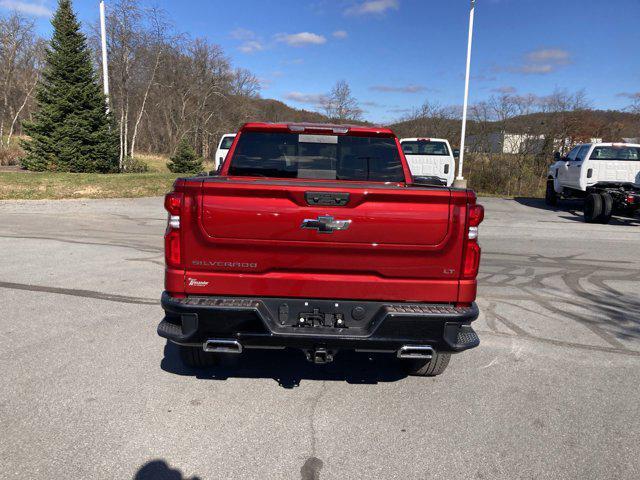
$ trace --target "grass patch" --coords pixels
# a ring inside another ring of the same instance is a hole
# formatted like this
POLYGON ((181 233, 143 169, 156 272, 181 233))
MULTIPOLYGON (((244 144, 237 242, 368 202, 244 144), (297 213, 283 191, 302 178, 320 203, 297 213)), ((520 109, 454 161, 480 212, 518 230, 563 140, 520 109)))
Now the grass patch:
MULTIPOLYGON (((169 156, 164 155, 144 154, 136 154, 134 158, 147 164, 150 172, 165 173, 169 173, 167 166, 167 162, 169 162, 169 156)), ((209 160, 205 160, 203 163, 203 170, 207 172, 213 170, 213 161, 209 160)))
POLYGON ((170 173, 166 165, 169 159, 166 156, 149 154, 137 154, 134 158, 147 164, 149 168, 149 172, 162 173, 170 173))
POLYGON ((168 173, 118 174, 74 173, 20 173, 0 173, 0 200, 15 199, 61 199, 84 198, 128 198, 154 196, 162 195, 171 190, 172 184, 180 175, 168 173))

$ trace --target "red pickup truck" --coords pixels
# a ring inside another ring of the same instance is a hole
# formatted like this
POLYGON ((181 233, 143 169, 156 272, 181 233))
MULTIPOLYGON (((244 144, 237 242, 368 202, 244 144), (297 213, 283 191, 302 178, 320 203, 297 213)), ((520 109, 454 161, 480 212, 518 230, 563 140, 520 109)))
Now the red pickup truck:
POLYGON ((340 349, 390 353, 404 360, 411 374, 436 376, 447 367, 451 354, 477 346, 480 340, 470 324, 479 315, 475 300, 480 251, 476 236, 485 212, 471 190, 448 188, 426 178, 413 179, 396 135, 388 128, 335 125, 247 123, 240 130, 218 175, 178 179, 164 202, 169 215, 165 237, 166 277, 161 303, 166 315, 158 327, 158 333, 178 345, 184 362, 193 368, 213 365, 220 355, 239 354, 247 349, 300 348, 311 362, 328 363, 340 349))

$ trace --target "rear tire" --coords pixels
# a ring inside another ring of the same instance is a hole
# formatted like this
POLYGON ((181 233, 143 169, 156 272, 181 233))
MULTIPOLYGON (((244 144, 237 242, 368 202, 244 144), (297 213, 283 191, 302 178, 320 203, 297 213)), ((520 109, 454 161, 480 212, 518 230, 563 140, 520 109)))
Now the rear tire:
POLYGON ((206 368, 217 364, 219 359, 217 355, 212 353, 206 352, 200 347, 195 347, 178 345, 180 356, 183 363, 187 366, 193 368, 206 368))
POLYGON ((610 222, 612 216, 613 210, 613 199, 610 194, 605 192, 601 194, 602 199, 603 207, 602 215, 600 219, 601 223, 606 224, 610 222))
POLYGON ((451 353, 441 353, 435 352, 430 360, 407 360, 407 368, 410 375, 417 376, 437 376, 444 372, 448 365, 451 357, 451 353))
POLYGON ((590 223, 594 223, 600 221, 603 211, 603 200, 601 195, 596 193, 591 193, 585 198, 584 203, 584 208, 583 210, 585 222, 590 223))
POLYGON ((552 179, 548 179, 546 187, 545 200, 546 205, 550 206, 554 206, 554 207, 558 205, 558 195, 556 191, 555 192, 554 182, 552 179))

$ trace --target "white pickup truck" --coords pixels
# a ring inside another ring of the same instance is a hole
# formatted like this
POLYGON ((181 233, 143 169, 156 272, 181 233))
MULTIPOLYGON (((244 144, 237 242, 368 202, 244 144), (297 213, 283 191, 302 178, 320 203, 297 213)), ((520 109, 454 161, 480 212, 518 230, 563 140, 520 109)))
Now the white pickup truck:
POLYGON ((214 157, 215 168, 218 168, 223 162, 236 136, 236 133, 230 133, 222 136, 214 157))
POLYGON ((451 186, 454 180, 455 170, 455 164, 454 153, 451 148, 449 143, 446 139, 432 138, 402 138, 400 142, 411 171, 412 175, 416 177, 425 177, 440 181, 444 185, 451 186))
POLYGON ((556 152, 556 157, 548 172, 545 200, 548 205, 556 206, 560 198, 584 198, 584 217, 586 222, 608 223, 613 213, 634 214, 640 207, 640 144, 612 143, 587 143, 577 145, 563 158, 556 152))

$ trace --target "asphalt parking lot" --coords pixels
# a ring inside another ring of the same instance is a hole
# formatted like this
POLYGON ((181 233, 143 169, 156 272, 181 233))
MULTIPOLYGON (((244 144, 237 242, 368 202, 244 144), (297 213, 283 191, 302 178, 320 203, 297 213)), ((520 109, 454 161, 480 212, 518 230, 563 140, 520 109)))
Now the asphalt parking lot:
POLYGON ((395 363, 382 356, 342 353, 332 365, 320 367, 306 363, 299 352, 252 352, 212 370, 196 373, 180 366, 175 350, 156 335, 163 281, 162 235, 166 219, 160 198, 129 200, 94 200, 0 203, 2 226, 0 237, 0 368, 3 376, 0 391, 0 478, 211 479, 223 478, 288 479, 388 478, 415 479, 438 478, 640 478, 640 222, 626 219, 607 225, 585 225, 574 204, 564 204, 557 210, 547 210, 539 200, 482 199, 488 211, 480 232, 483 255, 478 302, 483 313, 475 325, 481 337, 481 347, 454 357, 448 370, 438 378, 406 377, 395 363))

